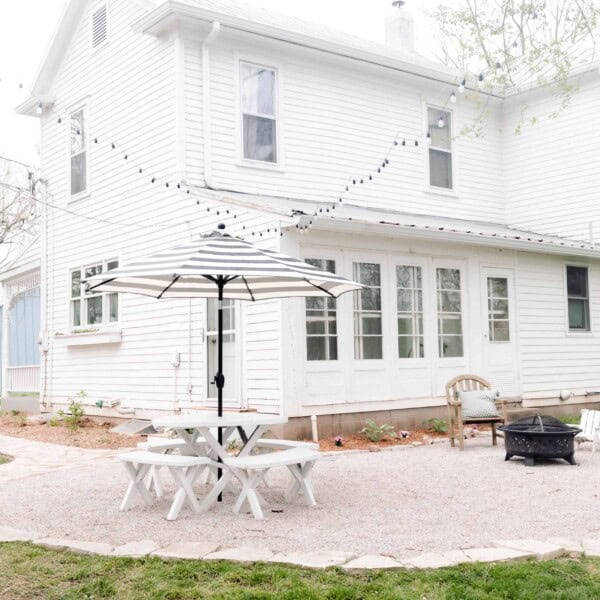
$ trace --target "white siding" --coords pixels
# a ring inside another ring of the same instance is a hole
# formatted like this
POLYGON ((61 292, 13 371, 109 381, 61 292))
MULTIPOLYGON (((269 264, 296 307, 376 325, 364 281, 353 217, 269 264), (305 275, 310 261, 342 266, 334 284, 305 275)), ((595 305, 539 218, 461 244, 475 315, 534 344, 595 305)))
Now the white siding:
POLYGON ((524 227, 543 233, 554 233, 588 239, 590 235, 589 222, 593 223, 596 241, 600 240, 600 204, 597 199, 600 186, 600 171, 597 166, 600 149, 600 129, 595 125, 600 111, 600 81, 596 72, 574 83, 572 104, 555 119, 547 117, 558 107, 557 99, 545 91, 523 99, 527 104, 527 115, 538 117, 537 125, 524 124, 521 135, 514 134, 523 103, 514 100, 507 104, 503 121, 507 212, 509 223, 517 227, 524 227))
MULTIPOLYGON (((504 217, 499 130, 495 118, 495 107, 490 108, 490 121, 486 137, 473 139, 458 135, 464 125, 479 114, 463 97, 454 109, 454 148, 456 191, 450 194, 428 191, 426 171, 426 103, 445 106, 449 91, 447 87, 400 75, 392 71, 271 41, 232 35, 223 31, 211 51, 211 95, 213 155, 213 176, 220 188, 326 202, 335 201, 352 176, 367 176, 375 170, 387 152, 397 132, 406 137, 408 147, 397 146, 390 157, 390 164, 375 182, 357 187, 350 200, 376 207, 391 208, 405 211, 502 222, 504 217), (280 103, 279 119, 281 164, 279 169, 243 166, 240 157, 240 125, 237 80, 238 63, 240 59, 278 68, 280 103), (414 148, 414 137, 422 141, 420 148, 414 148)), ((192 47, 188 53, 188 66, 195 69, 198 63, 198 51, 192 47)), ((199 99, 187 101, 190 118, 200 109, 199 99)), ((201 153, 199 146, 191 153, 196 165, 201 153)), ((193 142, 188 137, 188 149, 192 149, 193 142)))

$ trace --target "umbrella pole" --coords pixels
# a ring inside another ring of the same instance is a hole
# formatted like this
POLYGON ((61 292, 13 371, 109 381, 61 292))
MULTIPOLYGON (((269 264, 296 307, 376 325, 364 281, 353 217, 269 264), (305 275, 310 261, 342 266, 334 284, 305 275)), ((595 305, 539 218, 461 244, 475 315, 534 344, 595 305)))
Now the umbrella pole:
MULTIPOLYGON (((217 368, 217 373, 215 377, 215 381, 217 388, 217 396, 218 404, 217 408, 219 417, 223 417, 223 389, 224 385, 223 366, 223 296, 225 281, 221 275, 217 280, 218 290, 218 345, 217 368)), ((218 427, 218 441, 221 448, 223 444, 223 435, 222 428, 218 427)), ((220 480, 222 476, 222 469, 218 468, 218 479, 220 480)), ((218 501, 222 502, 222 494, 219 494, 218 501)), ((217 462, 222 463, 220 456, 217 462)))

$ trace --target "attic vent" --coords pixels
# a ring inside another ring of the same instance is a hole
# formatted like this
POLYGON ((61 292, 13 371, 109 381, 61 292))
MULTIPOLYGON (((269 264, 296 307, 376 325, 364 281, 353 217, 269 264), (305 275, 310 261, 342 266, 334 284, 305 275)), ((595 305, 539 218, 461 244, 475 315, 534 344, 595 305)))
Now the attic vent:
POLYGON ((107 6, 104 5, 92 14, 92 48, 96 48, 105 42, 107 38, 107 6))

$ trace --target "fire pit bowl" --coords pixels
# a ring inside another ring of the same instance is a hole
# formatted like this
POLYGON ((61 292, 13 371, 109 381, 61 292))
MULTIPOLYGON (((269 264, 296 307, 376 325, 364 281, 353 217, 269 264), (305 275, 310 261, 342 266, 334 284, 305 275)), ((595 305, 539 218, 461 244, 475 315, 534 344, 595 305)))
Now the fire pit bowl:
POLYGON ((505 441, 506 461, 515 456, 524 457, 526 466, 533 466, 536 460, 544 459, 565 459, 570 465, 575 465, 574 454, 574 438, 582 430, 568 425, 553 417, 536 415, 525 417, 499 428, 504 433, 505 441))

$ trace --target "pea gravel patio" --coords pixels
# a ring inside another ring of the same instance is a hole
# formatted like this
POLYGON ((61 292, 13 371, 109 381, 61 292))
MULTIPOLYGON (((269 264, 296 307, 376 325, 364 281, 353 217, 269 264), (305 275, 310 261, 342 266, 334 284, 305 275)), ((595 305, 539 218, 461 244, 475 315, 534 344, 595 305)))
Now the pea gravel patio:
POLYGON ((379 452, 352 452, 324 456, 314 469, 313 482, 319 504, 317 508, 283 504, 280 491, 287 473, 270 473, 271 489, 263 491, 267 501, 284 512, 268 513, 265 522, 256 522, 251 515, 236 516, 231 513, 232 497, 226 494, 224 503, 205 515, 195 515, 185 509, 175 523, 164 520, 170 501, 171 483, 166 484, 167 496, 148 509, 139 504, 125 514, 117 511, 128 481, 125 472, 111 451, 78 450, 78 459, 71 451, 65 465, 63 447, 24 441, 0 436, 0 451, 17 456, 6 472, 0 466, 0 526, 35 531, 45 536, 108 543, 114 546, 136 540, 151 539, 164 546, 177 541, 210 542, 221 547, 249 547, 277 552, 341 551, 359 555, 381 554, 404 558, 423 552, 437 552, 491 545, 494 540, 524 538, 541 540, 560 537, 572 539, 600 538, 600 457, 584 446, 577 454, 578 467, 559 462, 526 468, 520 460, 504 462, 503 447, 492 448, 489 437, 468 440, 466 452, 452 451, 446 443, 420 447, 401 447, 379 452), (48 469, 36 467, 31 460, 37 453, 48 469), (28 459, 20 461, 19 454, 25 454, 28 459))

